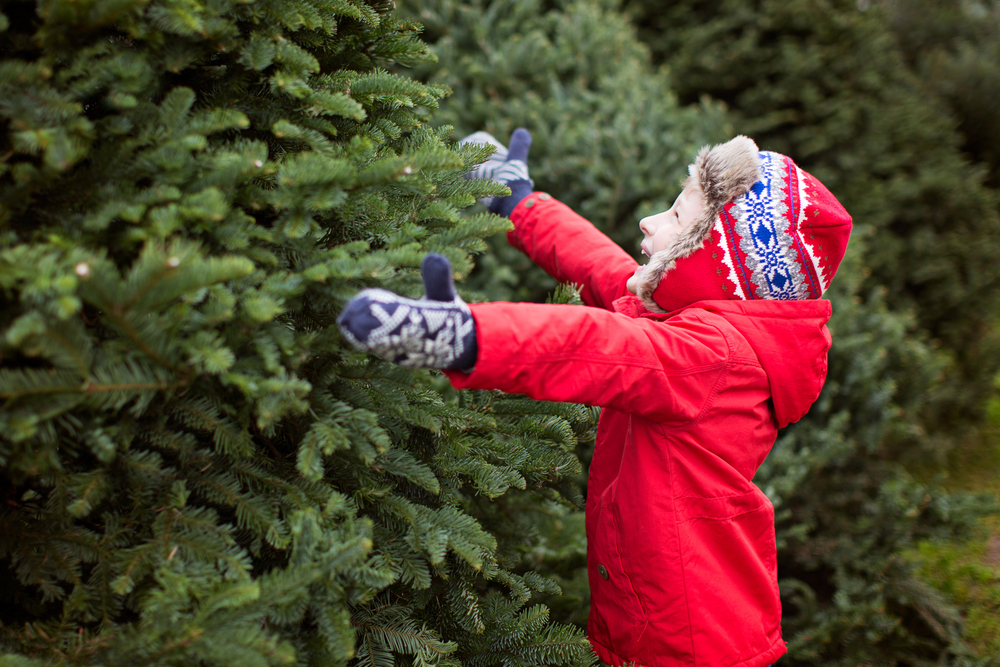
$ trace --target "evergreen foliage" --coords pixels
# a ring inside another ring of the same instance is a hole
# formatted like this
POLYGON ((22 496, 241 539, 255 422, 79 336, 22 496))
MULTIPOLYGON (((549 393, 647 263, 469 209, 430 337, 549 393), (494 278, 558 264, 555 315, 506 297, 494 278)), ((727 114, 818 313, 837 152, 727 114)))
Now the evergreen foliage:
POLYGON ((668 4, 633 0, 627 4, 657 60, 669 67, 673 84, 682 101, 693 101, 705 94, 728 105, 738 131, 755 137, 761 146, 789 154, 835 192, 857 221, 857 234, 866 236, 865 265, 872 273, 866 284, 888 286, 888 301, 894 310, 912 309, 920 326, 928 330, 958 362, 936 421, 957 424, 979 415, 1000 360, 993 324, 1000 310, 1000 222, 998 193, 983 186, 985 168, 971 164, 961 151, 962 140, 946 105, 911 72, 878 4, 841 0, 678 0, 668 4))
MULTIPOLYGON (((962 621, 953 600, 924 583, 915 564, 901 555, 919 543, 943 544, 971 534, 979 517, 995 508, 990 496, 947 495, 940 488, 915 481, 896 461, 904 454, 919 460, 933 459, 948 441, 925 426, 946 399, 949 358, 922 336, 915 315, 898 311, 894 291, 866 285, 865 239, 857 235, 828 296, 834 301, 833 338, 827 387, 805 420, 785 430, 755 481, 775 503, 785 635, 791 653, 781 663, 809 665, 910 664, 964 664, 978 660, 962 640, 962 621)), ((424 23, 439 64, 422 72, 429 82, 445 83, 455 91, 435 117, 456 125, 458 135, 484 128, 503 140, 519 124, 533 130, 530 170, 537 185, 579 211, 631 251, 636 251, 638 218, 666 206, 679 191, 684 168, 702 144, 727 139, 735 132, 711 101, 702 100, 697 108, 677 106, 665 72, 651 67, 632 27, 622 21, 619 4, 610 0, 536 3, 507 0, 422 0, 404 9, 424 23)), ((581 624, 586 620, 577 601, 587 596, 582 516, 566 514, 544 523, 551 537, 524 557, 522 567, 554 575, 563 585, 565 600, 549 602, 563 620, 581 624)), ((501 239, 495 251, 505 262, 484 277, 494 298, 536 299, 548 287, 501 239)), ((850 209, 864 228, 864 214, 850 209)), ((824 180, 831 173, 814 170, 824 180)))
POLYGON ((1000 116, 996 112, 996 102, 1000 97, 1000 4, 993 0, 970 2, 955 0, 893 0, 882 3, 891 28, 899 43, 908 64, 930 88, 932 92, 946 101, 958 120, 958 128, 964 137, 963 148, 977 161, 989 166, 988 184, 995 189, 1000 189, 1000 116))
POLYGON ((550 621, 547 608, 528 601, 534 592, 554 594, 558 586, 540 575, 513 571, 522 553, 540 542, 533 518, 578 508, 576 448, 592 434, 596 414, 581 406, 541 404, 488 392, 455 394, 429 373, 405 370, 359 354, 345 346, 333 321, 346 299, 365 286, 383 286, 413 296, 421 289, 415 270, 426 251, 441 252, 465 275, 484 240, 510 224, 490 214, 462 215, 461 208, 505 188, 462 178, 489 154, 474 148, 453 149, 447 128, 432 130, 426 122, 446 90, 388 70, 431 60, 414 24, 398 18, 383 0, 53 0, 5 2, 0 19, 0 504, 0 663, 7 665, 527 665, 589 665, 594 659, 579 629, 550 621))

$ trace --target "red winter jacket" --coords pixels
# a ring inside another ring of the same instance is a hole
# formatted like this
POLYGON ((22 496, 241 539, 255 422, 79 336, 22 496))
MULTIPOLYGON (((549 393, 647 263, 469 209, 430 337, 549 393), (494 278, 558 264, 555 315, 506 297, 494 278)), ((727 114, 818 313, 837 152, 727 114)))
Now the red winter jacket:
POLYGON ((631 662, 646 666, 759 667, 770 664, 787 651, 781 638, 773 506, 751 480, 775 441, 777 429, 801 418, 819 394, 825 378, 830 335, 825 325, 831 313, 829 301, 702 301, 667 314, 650 313, 624 288, 637 263, 585 220, 546 194, 534 193, 512 213, 511 242, 556 279, 581 285, 586 306, 492 303, 471 305, 477 328, 478 360, 472 373, 448 372, 456 388, 499 389, 551 401, 569 401, 603 406, 589 478, 586 517, 591 608, 588 633, 597 656, 613 666, 631 662))

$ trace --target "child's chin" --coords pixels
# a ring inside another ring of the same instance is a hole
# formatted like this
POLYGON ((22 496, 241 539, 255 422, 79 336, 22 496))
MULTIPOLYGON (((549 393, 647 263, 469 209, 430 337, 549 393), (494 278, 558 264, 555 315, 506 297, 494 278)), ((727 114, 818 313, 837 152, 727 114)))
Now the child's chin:
POLYGON ((634 295, 636 294, 643 270, 645 269, 645 265, 639 265, 636 269, 634 274, 627 280, 626 287, 629 292, 634 295))

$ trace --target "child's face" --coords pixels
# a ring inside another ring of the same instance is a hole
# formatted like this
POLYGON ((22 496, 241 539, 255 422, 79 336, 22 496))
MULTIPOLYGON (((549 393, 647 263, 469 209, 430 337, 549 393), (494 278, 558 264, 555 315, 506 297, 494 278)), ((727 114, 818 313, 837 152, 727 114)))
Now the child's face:
MULTIPOLYGON (((695 185, 687 185, 671 207, 666 211, 642 219, 639 224, 644 237, 640 245, 643 254, 649 257, 672 246, 682 232, 693 224, 702 214, 704 207, 702 195, 695 185)), ((628 290, 635 295, 644 266, 640 265, 627 283, 628 290)))

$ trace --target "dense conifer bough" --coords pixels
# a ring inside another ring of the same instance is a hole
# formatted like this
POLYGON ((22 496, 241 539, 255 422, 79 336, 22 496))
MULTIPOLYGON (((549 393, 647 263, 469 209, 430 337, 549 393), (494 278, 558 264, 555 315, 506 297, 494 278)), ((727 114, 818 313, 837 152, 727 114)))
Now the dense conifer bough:
POLYGON ((551 622, 545 606, 527 604, 534 591, 555 593, 554 583, 532 572, 515 573, 521 553, 537 548, 540 521, 563 515, 578 496, 573 478, 581 469, 573 448, 593 430, 594 411, 486 393, 441 394, 431 375, 392 367, 346 348, 333 321, 346 299, 365 286, 382 286, 414 296, 420 283, 415 270, 426 251, 441 252, 465 275, 485 238, 509 224, 490 214, 461 215, 479 196, 504 194, 504 188, 462 178, 488 151, 451 148, 448 130, 430 130, 425 122, 446 90, 387 70, 429 60, 413 24, 396 19, 388 2, 351 0, 49 0, 2 3, 0 34, 0 664, 122 665, 588 665, 593 659, 580 630, 551 622))

